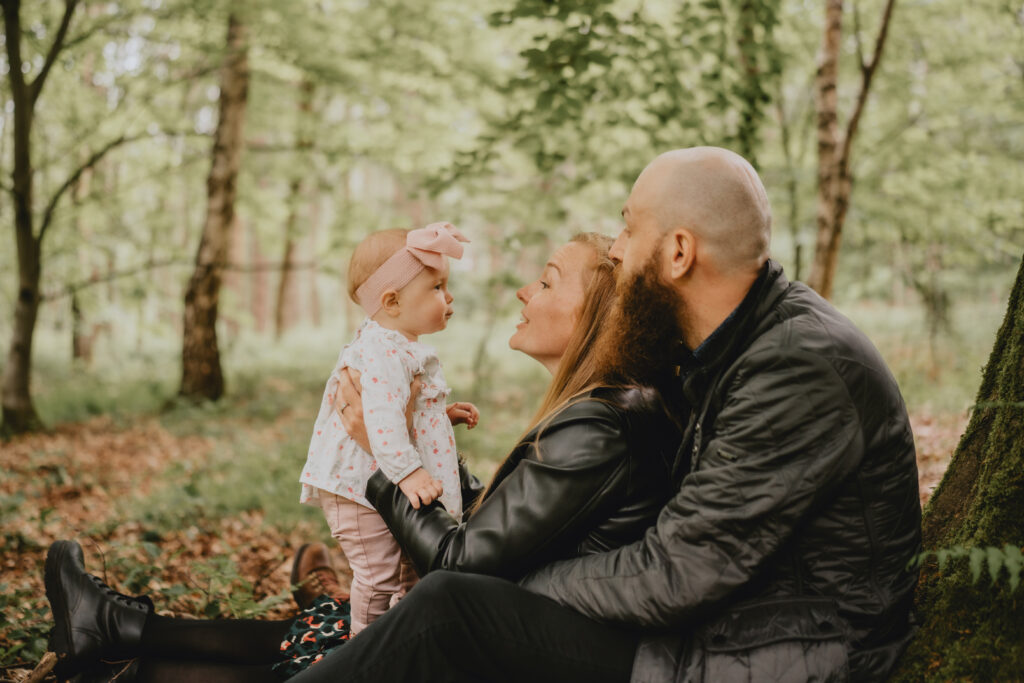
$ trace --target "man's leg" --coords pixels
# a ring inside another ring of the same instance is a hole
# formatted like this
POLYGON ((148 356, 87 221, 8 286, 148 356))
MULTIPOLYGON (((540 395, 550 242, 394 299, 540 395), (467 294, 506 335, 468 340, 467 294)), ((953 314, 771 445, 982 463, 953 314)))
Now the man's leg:
POLYGON ((481 575, 433 572, 420 582, 403 600, 347 643, 331 651, 326 658, 290 680, 299 683, 374 681, 527 681, 534 683, 545 681, 628 681, 638 640, 632 632, 602 625, 507 581, 481 575))

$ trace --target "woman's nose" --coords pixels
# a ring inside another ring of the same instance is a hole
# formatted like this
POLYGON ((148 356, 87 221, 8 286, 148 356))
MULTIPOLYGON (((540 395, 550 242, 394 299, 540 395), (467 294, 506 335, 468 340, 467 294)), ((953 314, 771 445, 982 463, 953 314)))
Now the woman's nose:
POLYGON ((521 301, 524 305, 528 303, 528 286, 524 286, 517 291, 516 294, 517 299, 521 301))

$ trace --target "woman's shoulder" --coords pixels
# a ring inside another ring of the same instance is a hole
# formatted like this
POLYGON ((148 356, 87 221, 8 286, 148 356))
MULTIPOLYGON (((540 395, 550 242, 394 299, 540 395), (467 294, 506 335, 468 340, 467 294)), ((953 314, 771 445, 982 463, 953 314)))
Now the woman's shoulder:
POLYGON ((626 385, 624 386, 603 386, 595 388, 571 400, 553 416, 549 424, 554 425, 583 420, 608 421, 616 423, 631 422, 640 417, 664 416, 669 413, 660 391, 652 387, 639 385, 626 385))
POLYGON ((524 453, 527 459, 538 459, 550 466, 576 469, 620 461, 636 438, 647 438, 650 432, 661 431, 650 417, 664 414, 656 391, 647 387, 598 387, 574 398, 526 436, 520 445, 531 444, 530 448, 524 453))
POLYGON ((588 396, 591 400, 603 402, 610 404, 622 411, 631 412, 647 412, 655 410, 662 410, 665 403, 661 393, 654 387, 643 385, 620 385, 616 386, 601 386, 590 391, 588 396))

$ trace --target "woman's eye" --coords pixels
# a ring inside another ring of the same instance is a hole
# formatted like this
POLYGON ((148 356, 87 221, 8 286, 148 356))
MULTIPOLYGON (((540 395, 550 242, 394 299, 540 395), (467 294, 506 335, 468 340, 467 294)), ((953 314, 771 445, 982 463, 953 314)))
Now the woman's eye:
POLYGON ((548 283, 542 280, 540 281, 539 281, 542 288, 545 289, 549 288, 550 286, 548 283))

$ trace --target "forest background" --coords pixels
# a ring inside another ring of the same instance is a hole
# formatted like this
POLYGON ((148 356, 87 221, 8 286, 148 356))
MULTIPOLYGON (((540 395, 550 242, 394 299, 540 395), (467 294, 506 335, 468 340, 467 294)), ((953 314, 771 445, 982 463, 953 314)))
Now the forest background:
MULTIPOLYGON (((0 255, 0 323, 5 441, 0 441, 0 670, 17 680, 43 655, 49 618, 40 583, 46 545, 58 538, 85 538, 91 567, 128 592, 149 592, 174 613, 211 616, 287 614, 287 562, 299 543, 328 536, 317 512, 299 506, 297 479, 326 374, 362 316, 345 294, 344 271, 352 246, 371 230, 449 220, 473 240, 451 277, 456 317, 434 337, 456 397, 481 406, 481 426, 456 433, 473 470, 485 479, 516 437, 546 385, 544 371, 505 346, 519 313, 514 290, 537 273, 547 253, 580 229, 618 234, 620 207, 640 169, 661 150, 700 144, 727 146, 748 156, 764 178, 774 210, 773 253, 792 279, 806 279, 863 328, 882 351, 905 393, 918 444, 922 503, 939 481, 968 418, 1024 253, 1024 6, 1012 0, 723 0, 438 1, 272 0, 2 0, 5 32, 0 37, 0 255)), ((984 666, 976 653, 961 659, 931 654, 920 663, 929 676, 952 678, 984 666)))

